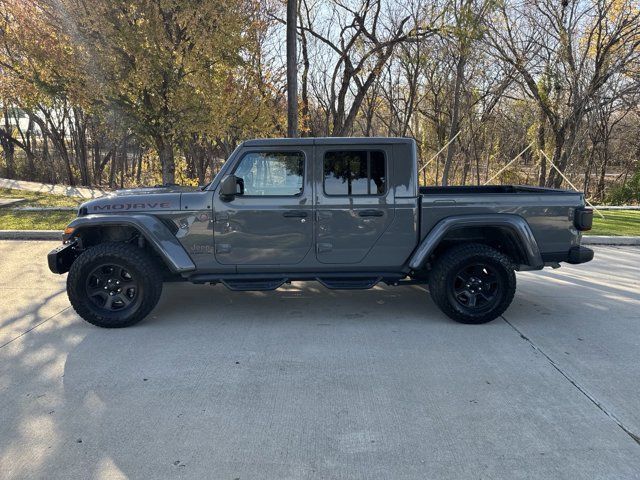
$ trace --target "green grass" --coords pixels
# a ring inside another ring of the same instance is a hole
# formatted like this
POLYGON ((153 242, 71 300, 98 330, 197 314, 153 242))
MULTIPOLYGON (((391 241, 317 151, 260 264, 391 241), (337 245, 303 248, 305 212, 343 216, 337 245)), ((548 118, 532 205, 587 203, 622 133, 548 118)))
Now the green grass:
POLYGON ((64 230, 68 223, 77 216, 75 211, 42 211, 36 212, 26 211, 14 211, 9 208, 0 208, 0 229, 5 230, 64 230))
POLYGON ((4 188, 0 188, 0 197, 5 198, 22 198, 26 200, 14 205, 18 207, 30 206, 37 207, 77 207, 83 200, 79 198, 69 197, 62 195, 57 195, 46 193, 4 188))
POLYGON ((593 229, 585 233, 589 235, 606 235, 629 236, 640 236, 640 211, 628 210, 605 210, 601 211, 605 218, 603 221, 594 211, 593 229))
POLYGON ((0 209, 0 230, 63 230, 70 221, 76 217, 76 211, 14 211, 14 207, 71 207, 76 208, 81 203, 82 199, 46 193, 4 188, 0 188, 0 198, 22 198, 26 200, 0 209))

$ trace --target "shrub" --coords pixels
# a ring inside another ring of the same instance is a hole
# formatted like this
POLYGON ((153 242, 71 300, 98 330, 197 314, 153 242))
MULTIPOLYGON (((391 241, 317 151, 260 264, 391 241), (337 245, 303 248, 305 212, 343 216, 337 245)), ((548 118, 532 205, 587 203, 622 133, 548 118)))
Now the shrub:
POLYGON ((606 203, 613 205, 638 204, 640 203, 640 168, 633 176, 632 178, 623 185, 610 189, 606 197, 606 203))

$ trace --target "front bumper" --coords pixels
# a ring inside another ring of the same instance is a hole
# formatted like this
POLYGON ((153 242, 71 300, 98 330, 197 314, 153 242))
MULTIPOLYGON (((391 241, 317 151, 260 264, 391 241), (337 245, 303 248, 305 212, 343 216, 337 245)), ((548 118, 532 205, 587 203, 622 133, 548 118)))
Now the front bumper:
POLYGON ((75 248, 77 243, 75 241, 65 244, 63 244, 48 253, 48 266, 52 273, 61 274, 68 272, 73 262, 78 254, 75 248))
POLYGON ((578 264, 585 263, 591 261, 594 257, 594 252, 592 249, 582 246, 573 246, 569 251, 567 262, 571 264, 578 264))

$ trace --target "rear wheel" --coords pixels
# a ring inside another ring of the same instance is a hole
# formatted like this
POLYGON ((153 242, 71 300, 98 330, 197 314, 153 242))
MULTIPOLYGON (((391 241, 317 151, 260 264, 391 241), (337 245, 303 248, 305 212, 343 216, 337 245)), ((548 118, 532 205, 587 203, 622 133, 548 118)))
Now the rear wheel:
POLYGON ((491 247, 481 244, 467 244, 454 247, 444 253, 436 262, 429 276, 429 287, 432 298, 443 312, 456 321, 469 324, 479 324, 489 322, 502 314, 512 302, 516 286, 516 279, 513 264, 509 258, 491 247))
POLYGON ((162 276, 148 255, 142 249, 123 243, 104 243, 88 249, 80 255, 72 265, 67 280, 67 290, 70 301, 75 311, 86 321, 98 326, 108 328, 118 328, 132 325, 143 319, 157 305, 162 289, 162 276))

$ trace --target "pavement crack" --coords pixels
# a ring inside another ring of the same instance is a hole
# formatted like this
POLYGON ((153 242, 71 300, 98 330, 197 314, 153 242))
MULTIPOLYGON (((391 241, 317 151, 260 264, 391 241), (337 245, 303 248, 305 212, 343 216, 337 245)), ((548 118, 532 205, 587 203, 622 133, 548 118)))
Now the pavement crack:
POLYGON ((6 346, 19 339, 28 333, 34 330, 42 325, 54 317, 68 310, 72 306, 69 306, 50 316, 39 323, 28 329, 0 346, 1 349, 6 346))
POLYGON ((618 418, 615 414, 610 411, 581 385, 558 365, 550 356, 514 325, 503 316, 501 316, 505 323, 511 327, 515 332, 535 350, 545 357, 552 367, 557 371, 593 404, 608 417, 612 420, 633 440, 640 446, 640 436, 635 433, 620 420, 618 418))

